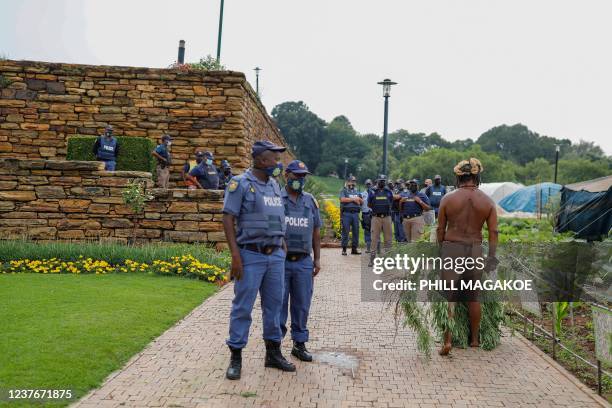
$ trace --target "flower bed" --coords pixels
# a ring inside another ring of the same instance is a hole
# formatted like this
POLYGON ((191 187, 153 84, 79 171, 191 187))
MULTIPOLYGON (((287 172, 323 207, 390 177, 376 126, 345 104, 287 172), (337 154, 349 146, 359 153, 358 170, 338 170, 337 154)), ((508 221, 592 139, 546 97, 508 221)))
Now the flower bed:
POLYGON ((172 256, 169 260, 155 260, 151 263, 134 261, 127 258, 123 263, 111 264, 104 260, 88 258, 81 256, 75 261, 66 261, 58 258, 42 259, 28 259, 12 260, 0 265, 0 273, 31 273, 54 274, 60 273, 85 274, 133 273, 137 272, 153 274, 177 275, 190 277, 220 284, 226 283, 228 279, 223 268, 197 260, 193 255, 172 256))

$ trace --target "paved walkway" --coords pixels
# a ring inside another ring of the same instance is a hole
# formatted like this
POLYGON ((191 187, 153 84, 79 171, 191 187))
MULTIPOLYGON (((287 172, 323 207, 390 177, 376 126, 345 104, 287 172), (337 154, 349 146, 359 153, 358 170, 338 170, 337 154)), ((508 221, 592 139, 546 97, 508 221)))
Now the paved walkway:
MULTIPOLYGON (((101 388, 93 391, 75 405, 81 407, 115 407, 120 406, 157 407, 406 407, 486 407, 509 406, 552 407, 587 407, 606 405, 593 392, 578 383, 566 372, 519 336, 506 336, 496 350, 489 352, 478 349, 454 350, 450 359, 434 355, 430 361, 425 361, 416 351, 414 333, 401 328, 396 334, 391 311, 382 308, 381 304, 360 302, 360 279, 359 256, 340 257, 337 248, 323 251, 323 270, 316 280, 315 293, 311 315, 311 340, 309 347, 319 361, 308 363, 296 362, 298 373, 285 373, 263 367, 264 346, 260 338, 262 331, 259 306, 255 311, 251 340, 244 352, 243 377, 240 381, 225 381, 224 376, 228 361, 228 350, 224 343, 233 287, 228 287, 196 308, 192 313, 149 345, 143 352, 137 355, 120 371, 109 376, 101 388)), ((285 354, 289 355, 290 343, 287 339, 284 343, 285 354)))

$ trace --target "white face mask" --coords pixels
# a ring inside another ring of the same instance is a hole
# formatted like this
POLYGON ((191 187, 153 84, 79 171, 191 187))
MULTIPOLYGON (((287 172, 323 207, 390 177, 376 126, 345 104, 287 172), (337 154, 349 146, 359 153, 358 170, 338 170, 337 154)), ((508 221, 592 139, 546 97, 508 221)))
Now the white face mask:
POLYGON ((167 146, 171 146, 172 142, 168 141, 167 144, 167 146))

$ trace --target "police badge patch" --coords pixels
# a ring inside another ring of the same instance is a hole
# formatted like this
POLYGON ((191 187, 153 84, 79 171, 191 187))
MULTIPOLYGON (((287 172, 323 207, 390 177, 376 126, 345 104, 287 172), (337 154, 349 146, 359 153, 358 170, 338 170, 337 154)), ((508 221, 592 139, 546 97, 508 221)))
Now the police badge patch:
POLYGON ((232 179, 229 183, 227 188, 229 192, 233 192, 237 189, 238 185, 238 183, 236 180, 232 179))

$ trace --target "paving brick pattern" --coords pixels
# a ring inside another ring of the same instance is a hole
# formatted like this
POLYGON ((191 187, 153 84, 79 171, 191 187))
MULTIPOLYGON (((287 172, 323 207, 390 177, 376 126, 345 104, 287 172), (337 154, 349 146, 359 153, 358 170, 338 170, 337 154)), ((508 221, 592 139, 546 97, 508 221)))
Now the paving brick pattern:
MULTIPOLYGON (((605 402, 519 336, 506 335, 498 349, 489 352, 478 349, 455 349, 449 359, 435 355, 427 362, 416 350, 414 332, 401 328, 396 331, 391 311, 376 303, 361 303, 359 257, 341 257, 338 249, 325 249, 322 258, 323 270, 316 280, 310 327, 311 339, 309 346, 319 361, 311 363, 296 362, 297 373, 285 373, 263 367, 264 346, 261 337, 262 328, 259 304, 255 311, 250 341, 243 353, 243 379, 230 382, 223 377, 228 361, 228 351, 224 343, 232 295, 232 286, 228 287, 202 304, 183 320, 163 334, 132 359, 123 369, 111 375, 100 388, 91 392, 74 405, 80 407, 391 407, 490 407, 515 406, 538 407, 581 407, 606 406, 605 402)), ((285 355, 289 354, 291 342, 287 339, 284 343, 285 355)))

